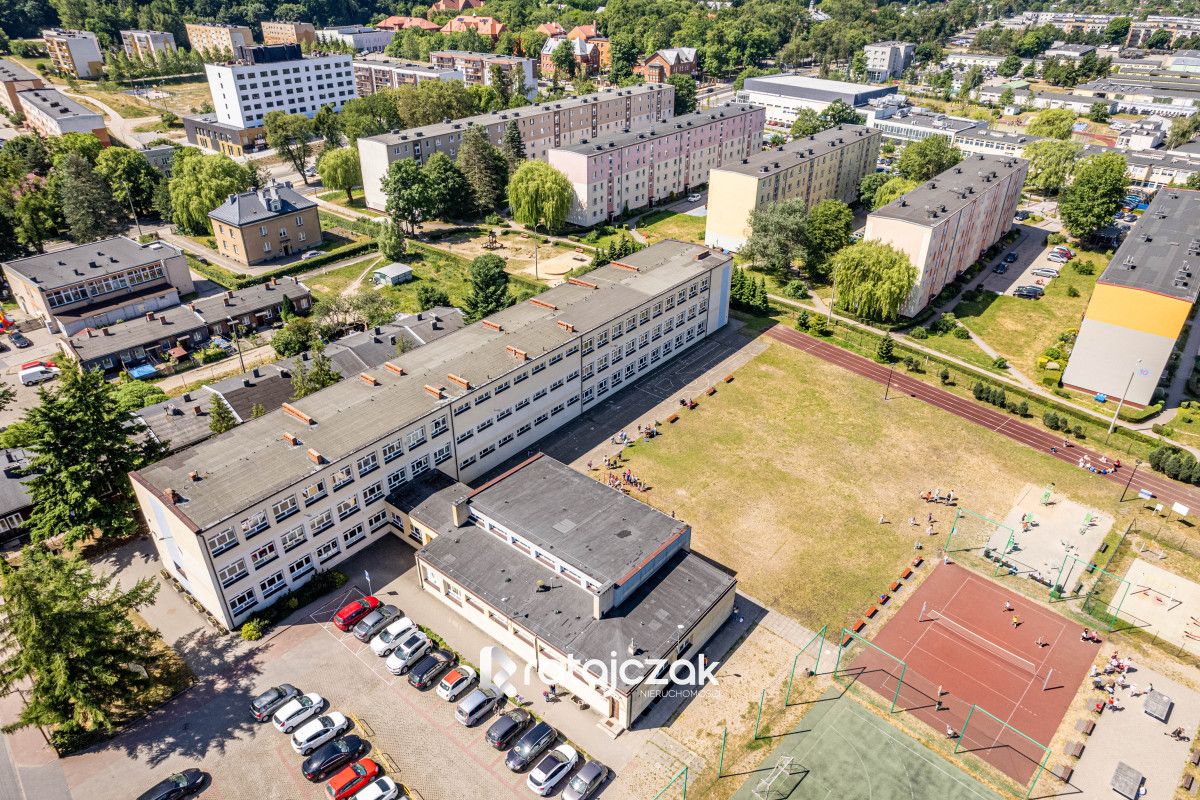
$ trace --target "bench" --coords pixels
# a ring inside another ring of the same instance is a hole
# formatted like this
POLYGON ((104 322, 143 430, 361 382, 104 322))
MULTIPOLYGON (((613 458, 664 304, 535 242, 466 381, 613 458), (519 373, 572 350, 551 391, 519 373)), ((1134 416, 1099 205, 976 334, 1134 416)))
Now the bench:
POLYGON ((1090 736, 1093 732, 1095 727, 1095 722, 1090 720, 1082 719, 1076 723, 1075 730, 1086 736, 1090 736))
POLYGON ((906 579, 910 578, 913 573, 911 568, 906 568, 901 574, 901 579, 906 579))
POLYGON ((1200 766, 1200 751, 1192 751, 1189 756, 1188 762, 1194 766, 1200 766))
POLYGON ((859 619, 854 625, 852 629, 854 632, 859 633, 866 627, 866 623, 863 619, 859 619))
POLYGON ((897 591, 902 587, 900 581, 895 581, 891 585, 890 589, 893 593, 897 591))
POLYGON ((1066 764, 1060 764, 1052 769, 1052 774, 1057 778, 1064 783, 1068 783, 1073 775, 1073 767, 1066 764))
POLYGON ((733 375, 729 375, 724 378, 724 382, 726 383, 730 383, 734 380, 734 376, 733 375))
POLYGON ((1194 779, 1192 775, 1185 774, 1181 782, 1180 788, 1186 791, 1190 791, 1193 789, 1194 779))
POLYGON ((920 567, 923 563, 923 558, 919 557, 914 558, 912 564, 913 568, 920 567))
POLYGON ((711 396, 715 394, 716 392, 716 387, 714 386, 715 387, 710 387, 705 391, 705 395, 707 396, 711 396))
POLYGON ((1085 746, 1080 742, 1068 742, 1064 747, 1064 754, 1076 758, 1080 758, 1085 750, 1085 746))
POLYGON ((678 414, 673 414, 667 418, 667 422, 672 424, 676 422, 679 418, 678 414))
POLYGON ((871 606, 867 611, 865 615, 867 619, 872 619, 878 612, 878 608, 875 606, 871 606))
POLYGON ((884 594, 880 596, 879 605, 885 605, 891 600, 890 595, 884 594))

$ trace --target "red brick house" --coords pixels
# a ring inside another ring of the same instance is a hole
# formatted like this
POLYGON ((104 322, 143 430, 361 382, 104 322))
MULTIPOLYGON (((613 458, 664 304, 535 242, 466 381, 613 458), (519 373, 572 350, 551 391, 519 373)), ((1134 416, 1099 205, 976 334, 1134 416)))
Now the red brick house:
POLYGON ((657 51, 648 58, 642 60, 633 68, 633 72, 642 77, 647 83, 662 83, 675 74, 695 75, 698 70, 697 52, 695 48, 672 48, 657 51))

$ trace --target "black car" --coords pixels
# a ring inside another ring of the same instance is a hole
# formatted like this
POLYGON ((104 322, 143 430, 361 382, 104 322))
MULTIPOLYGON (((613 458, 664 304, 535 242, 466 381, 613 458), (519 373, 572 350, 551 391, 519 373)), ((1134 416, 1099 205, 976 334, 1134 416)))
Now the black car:
POLYGON ((508 754, 505 761, 506 766, 513 772, 520 772, 528 767, 545 751, 552 745, 557 738, 557 731, 546 722, 539 722, 517 741, 516 745, 508 754))
POLYGON ((432 650, 417 661, 410 670, 407 681, 414 687, 421 690, 426 690, 436 683, 444 672, 457 661, 454 654, 447 650, 441 648, 432 650))
POLYGON ((32 342, 26 337, 18 331, 12 331, 9 335, 12 344, 18 348, 23 349, 31 346, 32 342))
POLYGON ((194 768, 190 768, 172 775, 145 792, 138 796, 137 800, 177 800, 197 793, 203 788, 207 778, 206 773, 194 768))
POLYGON ((343 767, 355 761, 366 752, 366 743, 359 737, 351 734, 339 738, 320 747, 304 760, 302 767, 303 774, 310 782, 320 782, 325 780, 343 767))
POLYGON ((257 696, 251 703, 251 711, 256 721, 262 722, 267 720, 285 703, 301 694, 297 688, 285 683, 278 686, 274 686, 257 696))
POLYGON ((527 728, 532 719, 531 714, 523 709, 519 708, 514 708, 501 716, 490 726, 485 735, 486 742, 498 750, 505 750, 509 748, 514 740, 527 728))

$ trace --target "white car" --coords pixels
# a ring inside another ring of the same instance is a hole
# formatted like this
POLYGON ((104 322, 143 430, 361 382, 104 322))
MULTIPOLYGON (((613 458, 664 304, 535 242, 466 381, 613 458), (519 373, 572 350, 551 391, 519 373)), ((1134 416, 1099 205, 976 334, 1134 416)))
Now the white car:
POLYGON ((400 789, 392 778, 383 775, 354 794, 352 800, 394 800, 399 797, 400 789))
POLYGON ((290 701, 278 710, 273 717, 273 723, 277 730, 283 733, 290 733, 299 725, 320 711, 324 706, 324 699, 318 693, 308 693, 290 701))
POLYGON ((349 727, 349 720, 339 712, 332 712, 305 723, 292 734, 292 747, 298 753, 306 756, 313 752, 316 748, 340 735, 349 727))
POLYGON ((447 701, 454 701, 467 690, 476 679, 477 675, 471 667, 461 664, 456 666, 443 677, 436 690, 438 696, 447 701))
POLYGON ((387 659, 385 666, 393 675, 404 675, 424 655, 431 649, 432 644, 429 638, 422 632, 418 630, 413 630, 398 644, 393 652, 387 659))
POLYGON ((416 629, 416 624, 407 617, 401 617, 391 623, 371 640, 370 647, 377 656, 386 657, 416 629))
POLYGON ((564 743, 560 745, 543 757, 530 773, 527 779, 527 787, 538 795, 543 797, 552 793, 557 783, 563 779, 574 767, 578 761, 578 754, 574 748, 564 743))
POLYGON ((698 202, 702 199, 700 194, 691 194, 686 197, 688 202, 698 202))
POLYGON ((27 386, 35 385, 58 377, 60 373, 60 369, 56 367, 42 366, 33 366, 19 371, 19 379, 22 385, 27 386))
POLYGON ((310 250, 304 252, 301 257, 302 260, 313 258, 324 254, 319 250, 310 250))

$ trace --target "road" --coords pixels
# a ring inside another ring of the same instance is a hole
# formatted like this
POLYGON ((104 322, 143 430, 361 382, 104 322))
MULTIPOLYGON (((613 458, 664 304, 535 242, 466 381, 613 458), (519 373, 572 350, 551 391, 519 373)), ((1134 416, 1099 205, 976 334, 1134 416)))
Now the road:
MULTIPOLYGON (((877 363, 800 332, 777 325, 767 331, 769 337, 854 373, 882 384, 890 384, 890 393, 905 394, 1007 437, 1014 441, 1045 453, 1055 447, 1054 458, 1074 466, 1082 458, 1087 457, 1098 466, 1103 455, 1100 451, 1074 444, 1064 451, 1062 436, 1020 421, 1011 415, 958 396, 909 376, 902 372, 877 363)), ((1166 507, 1178 502, 1190 509, 1200 509, 1200 490, 1182 484, 1151 471, 1148 466, 1142 466, 1130 488, 1133 498, 1139 489, 1147 489, 1166 507)), ((1096 476, 1123 487, 1130 478, 1131 465, 1126 464, 1112 474, 1096 476)))

